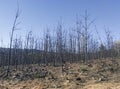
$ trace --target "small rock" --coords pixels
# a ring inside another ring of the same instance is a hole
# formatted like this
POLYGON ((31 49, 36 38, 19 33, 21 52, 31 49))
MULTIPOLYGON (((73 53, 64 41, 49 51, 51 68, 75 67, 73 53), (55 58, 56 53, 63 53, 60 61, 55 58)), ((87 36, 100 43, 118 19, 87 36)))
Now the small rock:
POLYGON ((70 80, 66 80, 63 84, 64 86, 68 85, 69 81, 70 80))
POLYGON ((80 81, 83 80, 79 77, 75 79, 78 81, 80 81))
POLYGON ((91 64, 86 65, 89 67, 93 67, 93 65, 91 64))
POLYGON ((100 82, 101 81, 105 81, 105 78, 99 78, 98 81, 100 82))

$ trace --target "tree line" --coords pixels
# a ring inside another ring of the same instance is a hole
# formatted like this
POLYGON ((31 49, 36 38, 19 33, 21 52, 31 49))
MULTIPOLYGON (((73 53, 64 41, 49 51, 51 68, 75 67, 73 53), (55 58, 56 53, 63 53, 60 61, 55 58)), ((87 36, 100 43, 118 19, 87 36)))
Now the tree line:
MULTIPOLYGON (((105 37, 106 35, 105 41, 102 41, 102 39, 99 34, 97 29, 95 29, 96 31, 95 35, 96 33, 98 37, 97 38, 93 36, 93 33, 91 31, 91 26, 93 25, 94 21, 95 20, 90 21, 89 18, 89 16, 87 12, 85 12, 85 14, 81 19, 77 18, 75 27, 71 29, 68 30, 64 29, 62 23, 58 23, 54 32, 51 32, 49 28, 44 32, 44 36, 41 38, 35 38, 31 30, 26 36, 24 40, 20 37, 16 38, 14 38, 14 31, 16 30, 18 17, 19 17, 19 9, 16 14, 12 30, 11 31, 10 43, 9 48, 5 48, 1 47, 0 50, 0 66, 8 66, 13 65, 17 67, 18 65, 22 65, 24 66, 30 64, 40 64, 38 65, 44 64, 48 65, 48 64, 56 66, 57 65, 61 65, 67 62, 71 63, 76 62, 84 62, 84 63, 91 60, 101 59, 108 58, 116 58, 120 57, 120 53, 119 50, 120 50, 119 46, 119 42, 114 42, 112 35, 110 31, 111 30, 105 30, 105 37)), ((8 69, 9 71, 9 66, 8 69)))

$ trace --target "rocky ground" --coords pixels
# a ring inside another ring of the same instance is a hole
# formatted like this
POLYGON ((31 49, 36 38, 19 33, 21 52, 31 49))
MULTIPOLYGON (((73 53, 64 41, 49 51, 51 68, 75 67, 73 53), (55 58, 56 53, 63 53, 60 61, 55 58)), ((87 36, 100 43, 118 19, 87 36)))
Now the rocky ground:
POLYGON ((87 63, 75 63, 69 64, 71 63, 67 63, 63 66, 63 70, 60 66, 56 67, 50 66, 41 65, 43 66, 35 65, 28 65, 22 69, 21 70, 19 66, 17 69, 11 67, 11 72, 10 70, 9 76, 5 76, 5 73, 3 68, 0 68, 0 89, 120 89, 120 59, 105 59, 103 60, 99 60, 91 61, 87 63))

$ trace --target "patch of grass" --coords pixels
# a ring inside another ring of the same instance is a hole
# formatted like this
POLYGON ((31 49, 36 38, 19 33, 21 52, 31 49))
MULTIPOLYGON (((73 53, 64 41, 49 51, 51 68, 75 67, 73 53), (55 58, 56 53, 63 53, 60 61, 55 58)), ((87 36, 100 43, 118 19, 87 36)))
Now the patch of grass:
POLYGON ((35 73, 34 78, 41 78, 40 74, 36 74, 35 73))
POLYGON ((83 65, 80 67, 81 71, 85 72, 88 71, 87 67, 84 65, 83 65))

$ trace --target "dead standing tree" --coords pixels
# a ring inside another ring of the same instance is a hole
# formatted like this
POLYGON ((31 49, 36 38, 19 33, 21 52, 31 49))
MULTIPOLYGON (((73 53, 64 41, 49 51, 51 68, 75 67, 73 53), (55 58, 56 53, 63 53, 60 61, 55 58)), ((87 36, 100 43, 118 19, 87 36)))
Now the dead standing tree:
POLYGON ((56 42, 56 50, 58 62, 61 63, 63 62, 63 57, 62 59, 63 54, 62 56, 63 46, 63 39, 62 26, 61 24, 58 24, 57 30, 56 33, 56 37, 57 35, 56 39, 57 37, 56 42))
POLYGON ((48 60, 49 62, 48 58, 49 48, 49 32, 48 29, 46 33, 44 33, 44 64, 48 64, 48 60))
POLYGON ((88 57, 87 56, 88 51, 87 53, 88 47, 88 27, 89 29, 88 22, 88 14, 89 13, 85 12, 85 15, 83 19, 84 19, 84 22, 83 29, 84 27, 83 36, 84 43, 83 41, 84 49, 84 53, 85 57, 84 62, 86 62, 88 57))
POLYGON ((83 34, 82 32, 83 37, 83 41, 84 49, 83 47, 84 51, 84 55, 85 55, 84 61, 85 63, 88 59, 88 44, 89 46, 88 42, 90 39, 90 35, 88 30, 90 30, 91 23, 92 25, 93 23, 95 20, 95 19, 89 22, 89 16, 86 10, 85 13, 85 14, 83 18, 83 34))
POLYGON ((108 28, 108 30, 105 29, 106 38, 107 46, 107 57, 109 57, 113 58, 113 52, 112 54, 113 48, 113 38, 111 34, 111 32, 108 28))
POLYGON ((13 25, 11 32, 10 39, 9 51, 8 62, 7 75, 8 75, 10 68, 11 63, 12 51, 12 45, 14 33, 18 24, 19 24, 17 21, 20 15, 19 7, 18 7, 15 17, 13 25))
POLYGON ((76 29, 78 36, 78 41, 77 39, 78 47, 78 52, 79 52, 83 53, 80 55, 83 56, 83 62, 86 62, 88 59, 88 46, 89 44, 88 43, 90 39, 90 32, 89 32, 91 24, 94 24, 92 23, 96 20, 89 21, 89 16, 86 10, 85 13, 85 14, 81 20, 76 19, 78 20, 77 23, 77 31, 76 29))
POLYGON ((82 21, 77 19, 76 24, 77 36, 77 44, 78 48, 77 46, 78 50, 78 60, 76 61, 80 61, 81 57, 81 40, 82 34, 81 36, 82 25, 82 21))

